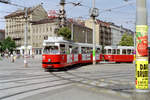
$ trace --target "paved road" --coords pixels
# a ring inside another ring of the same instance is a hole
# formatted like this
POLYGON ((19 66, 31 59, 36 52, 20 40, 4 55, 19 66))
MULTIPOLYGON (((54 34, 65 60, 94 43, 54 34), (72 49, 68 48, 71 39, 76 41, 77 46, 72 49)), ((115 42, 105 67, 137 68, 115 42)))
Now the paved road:
MULTIPOLYGON (((94 100, 97 100, 100 95, 103 99, 110 100, 124 100, 128 98, 129 99, 134 87, 134 64, 98 64, 94 66, 92 65, 83 66, 79 67, 76 67, 67 71, 48 72, 44 72, 44 71, 41 67, 41 59, 39 58, 31 59, 30 57, 29 61, 29 65, 26 69, 23 64, 23 59, 18 59, 13 63, 10 62, 10 59, 6 59, 6 58, 1 61, 0 62, 0 100, 16 100, 20 99, 25 100, 48 100, 52 97, 51 100, 55 100, 55 95, 50 97, 49 96, 52 92, 57 93, 62 90, 67 90, 64 92, 60 92, 60 97, 65 95, 69 93, 74 94, 74 95, 80 91, 82 95, 83 96, 87 94, 87 95, 98 94, 98 97, 93 95, 94 100), (102 93, 106 95, 110 95, 108 96, 103 96, 102 93), (85 90, 90 92, 86 93, 84 92, 85 90), (39 94, 43 94, 43 93, 46 95, 40 95, 39 97, 39 94), (123 99, 118 99, 121 98, 123 99)), ((58 98, 57 98, 56 100, 62 100, 58 98)), ((75 98, 77 99, 79 100, 79 98, 75 98)), ((65 99, 63 100, 67 100, 69 99, 65 99)), ((76 99, 71 99, 74 100, 76 99)))
POLYGON ((59 88, 66 86, 71 83, 71 82, 64 80, 62 80, 48 73, 44 72, 42 68, 41 67, 41 60, 39 59, 28 59, 30 60, 27 68, 25 68, 23 63, 23 59, 18 59, 13 63, 11 63, 10 59, 6 59, 6 58, 1 61, 0 62, 0 100, 17 100, 24 97, 42 92, 59 88))

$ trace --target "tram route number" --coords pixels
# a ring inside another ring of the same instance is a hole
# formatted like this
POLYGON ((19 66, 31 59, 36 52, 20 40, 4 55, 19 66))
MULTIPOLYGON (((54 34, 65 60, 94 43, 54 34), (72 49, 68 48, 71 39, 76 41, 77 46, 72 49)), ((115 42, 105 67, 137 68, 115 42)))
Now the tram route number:
POLYGON ((148 89, 148 69, 149 71, 148 65, 148 61, 136 61, 136 88, 139 89, 148 89))

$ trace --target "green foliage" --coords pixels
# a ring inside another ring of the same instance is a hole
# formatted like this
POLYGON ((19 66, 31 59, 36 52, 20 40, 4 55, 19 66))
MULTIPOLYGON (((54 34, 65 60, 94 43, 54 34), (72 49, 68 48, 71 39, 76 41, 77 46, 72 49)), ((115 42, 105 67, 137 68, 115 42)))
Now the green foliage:
POLYGON ((2 52, 2 42, 0 42, 0 52, 2 52))
POLYGON ((64 37, 66 39, 70 40, 71 38, 71 30, 70 29, 66 27, 63 27, 58 30, 58 35, 60 35, 64 37))
POLYGON ((134 42, 132 36, 131 35, 127 35, 126 32, 122 37, 120 42, 119 43, 120 46, 134 46, 134 42))
POLYGON ((16 47, 15 41, 13 40, 9 37, 7 37, 7 38, 3 40, 0 44, 0 48, 1 52, 6 52, 4 51, 12 52, 16 47))

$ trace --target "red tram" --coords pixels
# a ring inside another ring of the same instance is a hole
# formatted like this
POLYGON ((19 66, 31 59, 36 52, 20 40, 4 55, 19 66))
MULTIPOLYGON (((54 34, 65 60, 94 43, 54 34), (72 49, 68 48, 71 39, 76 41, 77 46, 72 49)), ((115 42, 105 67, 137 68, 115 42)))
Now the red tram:
POLYGON ((105 46, 104 49, 105 54, 104 52, 104 58, 106 61, 113 62, 133 62, 134 60, 134 47, 130 46, 105 46))
MULTIPOLYGON (((92 50, 93 49, 92 44, 82 43, 75 43, 64 40, 63 39, 62 37, 49 37, 48 40, 44 40, 43 44, 44 48, 43 46, 42 64, 42 67, 46 70, 56 69, 63 68, 68 66, 77 64, 92 63, 93 59, 92 50)), ((101 53, 102 47, 98 45, 96 45, 96 62, 100 62, 102 59, 102 55, 101 53)))

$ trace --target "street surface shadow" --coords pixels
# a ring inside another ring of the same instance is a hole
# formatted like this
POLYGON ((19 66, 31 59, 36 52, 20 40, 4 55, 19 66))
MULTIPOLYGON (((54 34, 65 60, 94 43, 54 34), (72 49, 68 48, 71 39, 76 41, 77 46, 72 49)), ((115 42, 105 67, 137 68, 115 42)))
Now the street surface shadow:
POLYGON ((80 68, 84 66, 89 65, 90 64, 75 64, 77 65, 73 65, 62 68, 54 69, 48 70, 48 72, 60 72, 65 71, 74 70, 80 68))

